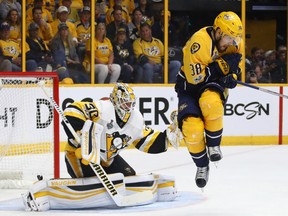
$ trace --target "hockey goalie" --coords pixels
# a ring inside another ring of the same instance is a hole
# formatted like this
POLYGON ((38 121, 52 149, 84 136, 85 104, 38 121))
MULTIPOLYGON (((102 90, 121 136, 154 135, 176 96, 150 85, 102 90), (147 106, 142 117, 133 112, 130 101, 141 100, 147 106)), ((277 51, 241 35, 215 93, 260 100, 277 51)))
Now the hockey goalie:
POLYGON ((71 104, 64 110, 63 125, 68 137, 68 142, 65 151, 65 159, 67 171, 72 178, 62 179, 40 180, 33 185, 26 194, 22 194, 24 202, 27 211, 45 211, 51 209, 78 209, 111 206, 130 206, 150 204, 159 201, 171 201, 175 199, 177 195, 174 177, 154 174, 144 175, 137 175, 135 170, 119 155, 119 152, 131 145, 135 146, 138 150, 148 153, 155 154, 165 152, 170 144, 177 148, 181 139, 181 133, 178 129, 177 124, 177 113, 174 112, 171 116, 172 123, 162 132, 153 129, 145 125, 143 117, 139 110, 135 109, 136 98, 133 90, 128 84, 122 83, 116 83, 109 98, 95 102, 91 101, 85 101, 75 102, 71 104), (74 128, 67 127, 67 122, 74 128), (76 132, 80 139, 71 132, 76 132))

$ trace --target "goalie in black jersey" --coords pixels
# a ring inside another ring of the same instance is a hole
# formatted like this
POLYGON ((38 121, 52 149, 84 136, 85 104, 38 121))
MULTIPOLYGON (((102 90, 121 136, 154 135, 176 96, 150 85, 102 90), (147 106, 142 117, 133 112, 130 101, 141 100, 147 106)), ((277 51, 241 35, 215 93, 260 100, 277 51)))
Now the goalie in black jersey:
POLYGON ((203 188, 207 184, 209 173, 209 159, 214 162, 222 159, 222 154, 220 148, 223 127, 224 105, 228 95, 228 89, 234 88, 237 84, 236 80, 240 73, 242 65, 241 56, 243 49, 243 45, 241 41, 242 33, 242 23, 238 15, 233 12, 229 11, 220 13, 216 18, 213 26, 204 27, 195 33, 188 41, 183 49, 183 66, 178 74, 175 89, 178 95, 178 117, 179 127, 182 131, 183 137, 191 156, 197 167, 197 171, 195 180, 198 187, 203 188))

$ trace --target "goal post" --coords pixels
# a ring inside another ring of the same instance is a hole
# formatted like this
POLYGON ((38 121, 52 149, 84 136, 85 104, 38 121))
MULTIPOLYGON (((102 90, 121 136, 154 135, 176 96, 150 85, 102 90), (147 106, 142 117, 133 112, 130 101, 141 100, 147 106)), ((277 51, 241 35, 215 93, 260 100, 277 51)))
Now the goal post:
POLYGON ((44 85, 45 89, 51 94, 57 103, 59 102, 59 83, 57 73, 49 72, 0 72, 0 188, 24 188, 28 186, 33 182, 37 180, 37 175, 41 175, 45 179, 60 177, 59 154, 59 117, 57 112, 41 88, 37 83, 41 81, 44 85))

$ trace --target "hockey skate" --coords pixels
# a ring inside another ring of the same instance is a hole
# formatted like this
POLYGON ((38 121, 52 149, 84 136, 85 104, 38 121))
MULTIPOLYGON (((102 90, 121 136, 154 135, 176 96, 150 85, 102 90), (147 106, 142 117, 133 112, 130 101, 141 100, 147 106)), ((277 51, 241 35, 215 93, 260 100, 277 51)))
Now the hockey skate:
POLYGON ((208 147, 208 154, 211 162, 216 162, 221 160, 222 158, 222 153, 220 149, 220 146, 216 146, 212 147, 208 147))
POLYGON ((208 181, 209 173, 209 166, 205 166, 207 167, 197 167, 197 171, 195 179, 196 183, 196 185, 200 188, 204 188, 206 185, 208 181))

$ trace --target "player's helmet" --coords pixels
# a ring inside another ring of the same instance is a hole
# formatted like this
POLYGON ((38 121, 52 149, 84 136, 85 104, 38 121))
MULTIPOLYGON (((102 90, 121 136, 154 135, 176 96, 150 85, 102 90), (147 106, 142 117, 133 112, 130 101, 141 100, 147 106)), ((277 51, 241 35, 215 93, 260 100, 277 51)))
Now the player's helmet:
POLYGON ((223 36, 226 35, 231 37, 236 40, 235 41, 239 42, 239 39, 241 39, 243 30, 242 23, 239 17, 236 13, 229 11, 223 11, 225 12, 221 12, 215 19, 213 27, 216 31, 218 27, 219 28, 223 34, 223 36))
POLYGON ((128 84, 124 83, 117 83, 114 87, 111 94, 110 95, 110 100, 114 106, 116 112, 118 116, 123 122, 127 122, 131 114, 131 111, 134 109, 136 100, 135 95, 133 90, 128 84))

